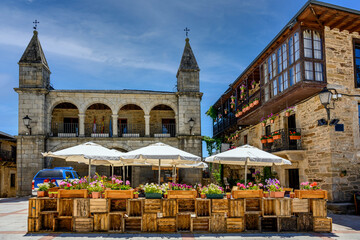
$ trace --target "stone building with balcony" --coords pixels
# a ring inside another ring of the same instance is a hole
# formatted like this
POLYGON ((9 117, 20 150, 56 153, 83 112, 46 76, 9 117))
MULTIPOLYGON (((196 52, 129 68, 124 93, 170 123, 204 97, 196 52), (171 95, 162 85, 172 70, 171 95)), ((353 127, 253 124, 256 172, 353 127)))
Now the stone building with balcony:
POLYGON ((0 197, 15 197, 16 195, 16 156, 16 138, 6 133, 0 131, 0 197))
MULTIPOLYGON (((354 10, 316 1, 308 1, 280 32, 250 64, 212 106, 217 116, 213 122, 213 136, 224 140, 234 146, 249 144, 290 160, 291 166, 273 168, 281 182, 285 187, 298 188, 302 181, 317 181, 324 190, 329 190, 329 200, 333 202, 344 202, 351 201, 354 192, 360 190, 360 136, 359 132, 360 106, 360 12, 354 10), (324 90, 332 92, 330 104, 322 104, 318 94, 324 90), (269 121, 272 113, 275 121, 269 121), (326 111, 330 112, 329 119, 326 111)), ((225 165, 224 176, 230 179, 240 179, 244 177, 238 167, 225 165)), ((248 178, 252 177, 251 173, 261 169, 251 169, 248 178)))
MULTIPOLYGON (((38 38, 38 32, 34 30, 34 35, 19 62, 19 87, 14 89, 19 95, 19 129, 17 138, 18 146, 17 157, 21 159, 18 163, 18 195, 25 195, 31 193, 31 181, 34 175, 41 169, 62 166, 73 166, 81 176, 87 175, 87 166, 83 164, 70 163, 57 159, 42 158, 41 152, 56 151, 90 141, 95 142, 104 146, 126 152, 158 142, 162 142, 202 157, 200 106, 202 95, 199 84, 199 68, 187 37, 177 75, 177 92, 137 90, 61 90, 53 89, 50 84, 50 70, 38 38), (30 123, 26 126, 22 120, 27 117, 31 119, 30 123)), ((157 180, 157 172, 150 167, 126 167, 127 178, 135 185, 157 180)), ((188 183, 201 181, 201 170, 195 169, 179 169, 179 181, 188 183)), ((110 175, 110 166, 97 166, 92 170, 102 174, 110 175)), ((170 172, 162 171, 163 182, 171 180, 170 172)), ((115 174, 122 175, 122 169, 115 168, 115 174)))

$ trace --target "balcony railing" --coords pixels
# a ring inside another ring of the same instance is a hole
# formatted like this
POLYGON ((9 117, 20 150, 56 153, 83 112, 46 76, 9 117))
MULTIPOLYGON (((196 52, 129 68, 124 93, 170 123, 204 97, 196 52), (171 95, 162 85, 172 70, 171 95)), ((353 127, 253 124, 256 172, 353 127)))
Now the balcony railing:
POLYGON ((145 125, 143 124, 133 124, 123 123, 118 125, 118 136, 121 137, 143 137, 145 133, 145 125))
POLYGON ((60 122, 56 123, 56 122, 51 124, 51 136, 60 137, 77 137, 79 134, 79 128, 78 123, 66 123, 60 122))
POLYGON ((301 129, 299 128, 295 128, 291 129, 281 129, 276 131, 271 134, 273 134, 277 131, 280 135, 279 139, 274 139, 274 143, 267 143, 263 144, 263 150, 269 152, 275 152, 287 150, 302 150, 301 141, 301 129), (300 133, 300 139, 298 140, 291 140, 290 137, 290 132, 295 132, 300 133))
POLYGON ((237 119, 234 114, 234 113, 230 112, 227 116, 222 118, 216 122, 213 126, 213 135, 215 136, 220 133, 224 131, 230 127, 231 126, 237 123, 237 119))
POLYGON ((176 135, 176 124, 174 123, 170 123, 166 124, 152 124, 150 127, 151 131, 151 135, 154 137, 175 137, 176 135))
POLYGON ((13 152, 5 150, 0 149, 0 161, 7 161, 16 163, 16 154, 13 153, 13 152))

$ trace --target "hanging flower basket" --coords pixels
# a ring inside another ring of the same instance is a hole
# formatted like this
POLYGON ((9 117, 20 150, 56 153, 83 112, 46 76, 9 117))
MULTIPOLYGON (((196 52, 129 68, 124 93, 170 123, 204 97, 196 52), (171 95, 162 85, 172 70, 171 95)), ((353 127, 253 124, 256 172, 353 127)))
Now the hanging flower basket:
POLYGON ((270 123, 273 124, 274 123, 274 119, 270 119, 270 123))
POLYGON ((301 136, 290 136, 290 140, 300 140, 301 138, 301 136))
POLYGON ((250 108, 254 107, 254 105, 252 101, 250 104, 250 108))
POLYGON ((274 140, 277 140, 281 138, 281 136, 279 132, 274 132, 272 136, 274 140))
POLYGON ((274 139, 272 137, 267 139, 267 143, 273 143, 274 141, 274 139))
POLYGON ((254 101, 254 105, 258 105, 259 103, 259 99, 255 99, 254 101))
POLYGON ((291 116, 290 115, 290 112, 286 112, 285 115, 287 117, 291 116))

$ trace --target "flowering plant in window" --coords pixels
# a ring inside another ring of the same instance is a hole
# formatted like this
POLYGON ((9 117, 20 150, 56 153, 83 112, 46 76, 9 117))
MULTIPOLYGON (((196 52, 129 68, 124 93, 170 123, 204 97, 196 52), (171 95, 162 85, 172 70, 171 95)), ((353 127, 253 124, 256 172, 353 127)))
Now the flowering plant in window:
POLYGON ((232 102, 236 103, 235 102, 236 97, 235 96, 231 96, 231 102, 232 102))
POLYGON ((263 135, 260 140, 265 140, 269 138, 267 137, 269 136, 263 135))
POLYGON ((235 102, 231 102, 230 104, 231 108, 234 108, 235 106, 235 102))
POLYGON ((274 115, 272 112, 269 116, 268 114, 268 119, 269 119, 271 123, 273 123, 277 116, 278 115, 274 115))
POLYGON ((271 192, 281 192, 282 190, 282 188, 280 186, 280 181, 277 179, 266 179, 265 181, 267 185, 265 187, 271 192))
POLYGON ((253 90, 256 86, 256 81, 254 79, 251 83, 253 90))
POLYGON ((242 93, 245 91, 245 85, 244 84, 240 86, 240 89, 242 93))
POLYGON ((295 108, 296 107, 290 106, 292 107, 287 107, 286 110, 286 112, 290 113, 294 112, 295 108))
POLYGON ((290 133, 290 136, 301 136, 301 133, 299 132, 293 131, 288 132, 290 133))
POLYGON ((319 187, 317 182, 309 183, 311 182, 303 182, 300 184, 301 188, 301 189, 310 190, 316 190, 321 188, 319 187))

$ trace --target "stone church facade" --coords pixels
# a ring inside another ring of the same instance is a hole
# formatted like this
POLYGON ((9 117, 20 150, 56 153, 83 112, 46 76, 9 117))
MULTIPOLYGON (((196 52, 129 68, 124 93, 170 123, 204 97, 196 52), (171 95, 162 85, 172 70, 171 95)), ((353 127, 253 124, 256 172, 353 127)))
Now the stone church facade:
MULTIPOLYGON (((31 180, 40 169, 61 166, 73 166, 82 176, 87 174, 87 166, 83 164, 67 163, 63 160, 43 158, 41 152, 56 151, 90 141, 100 144, 106 147, 126 152, 158 142, 162 142, 202 157, 200 104, 202 96, 199 84, 199 68, 187 37, 177 76, 177 92, 172 92, 137 90, 57 90, 52 88, 50 82, 50 70, 38 38, 38 32, 34 30, 34 35, 19 62, 19 85, 15 90, 19 96, 19 112, 17 144, 17 157, 18 161, 17 176, 17 196, 27 195, 31 193, 31 180), (31 118, 30 127, 25 126, 22 119, 27 116, 31 118), (190 125, 191 119, 194 123, 192 128, 190 125)), ((126 170, 129 180, 135 185, 154 180, 156 171, 149 167, 130 167, 126 170)), ((179 170, 179 180, 186 183, 201 182, 201 170, 195 169, 189 169, 185 171, 179 170)), ((98 166, 92 170, 103 174, 110 174, 110 167, 98 166)))

